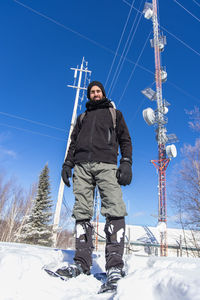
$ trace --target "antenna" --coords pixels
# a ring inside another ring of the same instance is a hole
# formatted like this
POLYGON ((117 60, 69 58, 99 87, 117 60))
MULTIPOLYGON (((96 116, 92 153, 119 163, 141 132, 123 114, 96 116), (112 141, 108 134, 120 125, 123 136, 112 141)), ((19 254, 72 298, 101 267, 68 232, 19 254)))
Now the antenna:
MULTIPOLYGON (((71 134, 75 125, 77 114, 77 110, 79 99, 80 91, 82 90, 84 96, 84 91, 87 90, 86 86, 86 82, 91 80, 87 78, 88 74, 90 77, 91 73, 92 72, 88 70, 88 64, 83 57, 80 69, 77 65, 77 68, 71 68, 71 70, 74 70, 74 84, 72 85, 68 85, 68 87, 71 87, 76 89, 76 95, 74 105, 70 128, 64 160, 65 160, 66 156, 67 156, 68 150, 71 140, 71 134), (85 74, 85 78, 83 87, 81 87, 82 77, 82 73, 84 72, 85 74), (79 71, 78 85, 76 87, 76 83, 77 73, 79 71)), ((60 215, 63 197, 64 189, 64 183, 61 176, 61 179, 59 189, 58 196, 55 213, 54 218, 54 226, 53 224, 54 229, 53 238, 54 246, 56 246, 57 238, 57 234, 59 226, 60 215)))
POLYGON ((156 101, 157 107, 155 110, 148 108, 143 111, 143 117, 145 121, 148 125, 155 125, 156 138, 158 145, 158 160, 153 160, 151 161, 158 171, 158 229, 160 233, 160 256, 167 256, 167 226, 166 183, 166 170, 169 163, 172 158, 176 157, 177 153, 176 148, 174 144, 166 146, 166 143, 175 142, 178 140, 175 134, 171 134, 167 135, 166 123, 167 124, 169 119, 165 116, 168 112, 168 106, 170 105, 166 100, 162 98, 162 85, 167 79, 167 75, 166 68, 161 66, 161 52, 163 52, 166 44, 166 37, 160 34, 159 29, 157 13, 157 0, 152 0, 152 3, 145 3, 143 12, 146 19, 152 20, 153 26, 153 33, 154 37, 151 41, 150 39, 151 45, 154 49, 155 67, 155 73, 156 91, 154 91, 150 88, 145 89, 141 91, 146 97, 152 101, 156 101))

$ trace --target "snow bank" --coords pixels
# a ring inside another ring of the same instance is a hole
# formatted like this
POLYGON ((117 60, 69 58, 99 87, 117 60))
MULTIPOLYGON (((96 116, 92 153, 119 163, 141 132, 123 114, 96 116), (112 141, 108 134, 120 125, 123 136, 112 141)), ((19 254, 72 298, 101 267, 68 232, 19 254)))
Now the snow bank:
MULTIPOLYGON (((97 294, 101 284, 93 275, 89 276, 83 275, 65 282, 57 278, 50 277, 42 268, 46 265, 56 268, 72 262, 74 253, 72 250, 59 251, 49 248, 20 244, 4 243, 0 243, 0 300, 63 300, 71 299, 86 300, 106 300, 111 299, 130 300, 130 299, 139 300, 200 300, 200 260, 189 258, 175 258, 145 257, 133 255, 125 257, 125 264, 128 274, 125 278, 121 279, 118 285, 117 295, 113 296, 110 294, 97 294)), ((104 253, 94 253, 92 273, 104 271, 105 260, 104 253)))

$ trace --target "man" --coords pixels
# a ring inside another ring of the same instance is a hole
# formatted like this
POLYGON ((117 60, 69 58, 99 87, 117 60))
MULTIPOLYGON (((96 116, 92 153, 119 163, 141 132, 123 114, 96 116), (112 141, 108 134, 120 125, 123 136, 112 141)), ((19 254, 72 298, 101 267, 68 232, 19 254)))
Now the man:
POLYGON ((130 135, 122 114, 119 110, 115 110, 110 100, 107 99, 103 85, 99 81, 94 81, 89 84, 87 91, 87 96, 89 100, 86 104, 86 112, 78 116, 77 121, 71 136, 71 141, 68 153, 62 169, 62 177, 65 184, 69 187, 70 183, 69 179, 72 175, 72 168, 74 168, 73 177, 73 190, 75 197, 75 202, 72 215, 76 221, 76 250, 74 259, 75 264, 63 270, 59 269, 60 275, 64 275, 70 277, 75 277, 82 273, 89 274, 92 263, 92 252, 93 248, 92 237, 92 226, 90 222, 93 216, 93 212, 94 190, 97 185, 101 198, 101 214, 106 217, 106 224, 104 230, 106 234, 106 247, 105 251, 107 279, 106 287, 116 288, 117 282, 123 275, 123 268, 124 264, 122 259, 124 247, 125 222, 124 218, 127 214, 125 204, 122 198, 122 193, 120 185, 127 185, 131 183, 132 175, 132 147, 130 135), (121 153, 120 165, 117 169, 117 158, 119 145, 121 153))

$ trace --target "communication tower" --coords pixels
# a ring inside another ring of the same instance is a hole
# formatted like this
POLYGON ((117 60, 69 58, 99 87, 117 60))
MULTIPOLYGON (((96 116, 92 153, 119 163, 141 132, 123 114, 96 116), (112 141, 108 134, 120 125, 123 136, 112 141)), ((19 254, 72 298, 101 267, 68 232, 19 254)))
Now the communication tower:
POLYGON ((166 145, 168 143, 172 143, 177 141, 177 138, 175 134, 167 134, 166 124, 168 123, 168 118, 165 116, 168 112, 168 106, 170 105, 162 96, 162 85, 167 79, 167 74, 166 69, 161 64, 161 52, 163 52, 166 44, 166 37, 161 34, 159 28, 157 10, 157 0, 152 0, 152 3, 146 2, 144 8, 143 12, 146 19, 151 19, 153 24, 153 39, 150 40, 151 45, 154 49, 155 69, 155 73, 156 91, 154 91, 150 88, 145 88, 142 92, 146 97, 152 101, 156 101, 157 107, 154 111, 151 107, 143 110, 143 115, 145 122, 149 125, 155 125, 156 138, 158 145, 158 159, 151 161, 156 168, 158 172, 158 219, 158 229, 160 233, 160 256, 167 256, 167 221, 166 188, 166 170, 169 163, 172 158, 176 157, 177 153, 176 148, 174 144, 166 145))

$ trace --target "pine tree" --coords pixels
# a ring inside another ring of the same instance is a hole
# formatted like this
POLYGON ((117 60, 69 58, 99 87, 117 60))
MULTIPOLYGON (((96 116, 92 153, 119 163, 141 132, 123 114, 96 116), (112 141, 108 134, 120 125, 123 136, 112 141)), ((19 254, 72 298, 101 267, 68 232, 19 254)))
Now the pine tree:
POLYGON ((53 242, 52 236, 53 230, 53 225, 49 225, 52 218, 52 211, 51 213, 52 201, 50 195, 49 171, 47 163, 44 168, 41 172, 39 177, 39 181, 38 185, 36 198, 33 200, 33 204, 32 209, 30 214, 27 218, 21 232, 19 237, 19 241, 30 244, 35 244, 45 246, 52 246, 53 242))

